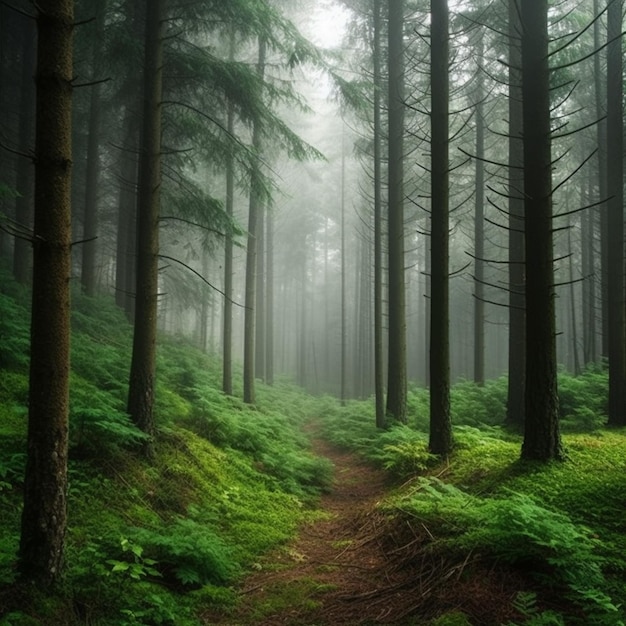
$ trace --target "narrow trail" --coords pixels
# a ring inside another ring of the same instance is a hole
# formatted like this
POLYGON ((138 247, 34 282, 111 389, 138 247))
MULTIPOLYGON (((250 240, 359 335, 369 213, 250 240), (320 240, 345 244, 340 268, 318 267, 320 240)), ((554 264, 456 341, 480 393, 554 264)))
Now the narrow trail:
POLYGON ((510 613, 511 600, 516 584, 493 569, 484 569, 468 555, 464 559, 437 557, 423 549, 433 537, 423 524, 397 523, 377 510, 376 505, 392 488, 384 472, 373 467, 354 454, 337 448, 312 433, 313 452, 331 460, 335 467, 333 484, 329 492, 321 497, 319 517, 300 528, 298 535, 291 543, 267 555, 260 564, 260 569, 244 579, 239 590, 240 605, 232 615, 207 615, 204 623, 211 626, 369 626, 388 624, 407 626, 427 623, 434 616, 461 609, 475 619, 474 623, 486 626, 505 623, 514 616, 510 613), (467 564, 472 567, 473 575, 465 576, 467 564))

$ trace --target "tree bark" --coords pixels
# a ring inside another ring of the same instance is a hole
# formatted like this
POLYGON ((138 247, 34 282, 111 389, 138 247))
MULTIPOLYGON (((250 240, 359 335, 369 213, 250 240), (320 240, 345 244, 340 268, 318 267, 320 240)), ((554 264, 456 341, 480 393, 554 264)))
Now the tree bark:
POLYGON ((35 207, 30 376, 27 455, 18 567, 22 578, 47 588, 57 582, 62 572, 67 516, 67 466, 70 348, 71 196, 71 137, 73 0, 41 0, 37 5, 38 45, 36 78, 35 207))
POLYGON ((382 76, 381 61, 381 43, 382 31, 381 0, 374 0, 374 27, 373 31, 374 43, 373 49, 374 81, 374 96, 373 100, 374 116, 374 288, 374 378, 376 426, 382 429, 385 425, 384 366, 383 337, 383 259, 382 246, 383 234, 382 211, 382 143, 381 102, 382 76))
POLYGON ((404 248, 404 170, 403 166, 404 154, 404 45, 403 41, 404 19, 404 0, 388 0, 389 25, 388 30, 389 99, 388 104, 389 117, 388 162, 388 291, 388 378, 386 412, 388 416, 401 422, 407 422, 406 330, 404 248))
POLYGON ((447 0, 431 0, 431 189, 431 325, 430 350, 430 449, 433 454, 448 455, 452 448, 452 433, 450 411, 449 300, 449 138, 448 134, 449 114, 449 13, 447 0))
MULTIPOLYGON (((256 303, 256 281, 258 217, 262 200, 261 196, 260 169, 260 162, 258 162, 253 167, 250 191, 246 261, 244 331, 243 398, 245 403, 255 404, 255 353, 256 331, 255 327, 256 303)), ((260 122, 255 121, 253 131, 252 146, 256 156, 260 161, 261 153, 261 135, 260 122)), ((257 69, 259 76, 263 78, 265 70, 266 42, 260 37, 259 43, 257 69)))
POLYGON ((147 3, 145 43, 143 124, 140 154, 137 212, 137 267, 136 298, 132 356, 129 385, 128 411, 135 424, 151 438, 144 447, 144 454, 152 456, 155 427, 153 410, 155 381, 158 283, 159 223, 161 180, 161 139, 163 47, 162 31, 165 11, 165 0, 152 0, 147 3))
POLYGON ((485 148, 484 87, 483 59, 484 53, 484 36, 481 31, 479 38, 477 53, 478 61, 476 87, 476 142, 475 185, 474 245, 475 258, 474 263, 475 285, 474 314, 474 382, 479 385, 484 385, 485 379, 485 312, 484 289, 485 266, 484 255, 484 187, 485 173, 484 152, 485 148))
POLYGON ((559 429, 555 319, 553 254, 550 101, 550 74, 548 62, 548 0, 533 0, 521 3, 522 33, 522 86, 523 102, 526 293, 526 366, 525 420, 522 458, 544 461, 560 458, 562 454, 559 429))

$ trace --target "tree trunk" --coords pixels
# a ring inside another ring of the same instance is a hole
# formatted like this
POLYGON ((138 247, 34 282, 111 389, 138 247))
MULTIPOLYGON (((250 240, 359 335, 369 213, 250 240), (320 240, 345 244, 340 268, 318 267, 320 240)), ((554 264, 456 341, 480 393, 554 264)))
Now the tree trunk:
POLYGON ((135 318, 128 400, 128 411, 135 424, 151 438, 144 448, 144 453, 150 457, 153 452, 152 438, 156 432, 153 413, 155 380, 158 285, 159 223, 161 181, 161 114, 163 54, 162 32, 165 9, 165 0, 152 0, 147 3, 144 76, 144 101, 142 134, 140 154, 137 214, 137 272, 135 318))
POLYGON ((448 455, 452 448, 452 434, 450 412, 449 299, 449 140, 448 132, 449 114, 449 14, 447 0, 431 0, 431 189, 431 255, 431 323, 430 358, 430 449, 433 454, 448 455))
POLYGON ((524 173, 526 269, 526 377, 524 441, 522 448, 522 458, 544 461, 560 458, 562 454, 558 418, 558 407, 553 258, 550 103, 550 74, 548 62, 548 0, 534 0, 521 3, 522 33, 522 78, 524 145, 524 173))
POLYGON ((257 227, 257 242, 256 285, 255 310, 255 377, 265 382, 265 329, 266 331, 265 319, 265 207, 262 201, 258 206, 257 227))
POLYGON ((58 581, 62 572, 67 516, 67 467, 70 347, 71 199, 71 137, 73 0, 41 0, 37 5, 38 45, 36 79, 35 206, 30 375, 27 457, 18 566, 22 578, 46 588, 58 581))
POLYGON ((506 423, 520 430, 524 422, 525 375, 526 361, 525 345, 526 341, 525 282, 525 265, 523 177, 523 145, 522 141, 523 125, 521 60, 521 25, 517 0, 509 0, 509 91, 508 192, 508 225, 509 299, 508 374, 507 407, 506 423))
POLYGON ((626 424, 626 358, 624 283, 624 197, 623 186, 624 182, 623 167, 623 68, 621 35, 622 29, 622 0, 609 0, 607 15, 609 45, 607 52, 607 126, 610 130, 607 140, 608 242, 608 290, 609 296, 608 319, 609 345, 609 409, 608 424, 614 426, 622 426, 626 424))
POLYGON ((474 317, 474 381, 479 385, 484 385, 485 377, 485 313, 484 290, 485 267, 484 254, 484 191, 485 170, 484 155, 485 146, 484 135, 484 76, 483 67, 484 45, 484 35, 480 32, 477 53, 478 61, 476 87, 476 147, 475 182, 474 250, 475 254, 474 264, 475 282, 474 317))
POLYGON ((404 226, 404 173, 403 169, 404 123, 404 45, 403 41, 404 19, 404 0, 389 0, 388 5, 389 24, 388 35, 389 97, 388 107, 389 125, 388 168, 388 239, 389 243, 388 262, 388 388, 386 410, 388 416, 401 422, 407 422, 406 340, 404 226))
POLYGON ((272 385, 274 381, 274 215, 271 209, 266 212, 266 256, 267 260, 266 265, 266 287, 265 300, 266 310, 265 321, 266 325, 265 344, 265 381, 267 385, 272 385))
POLYGON ((376 426, 382 429, 385 425, 384 368, 383 335, 383 298, 382 209, 382 157, 381 90, 382 86, 381 53, 382 20, 381 15, 381 0, 374 0, 374 50, 373 54, 374 68, 374 97, 373 101, 374 113, 374 284, 374 374, 376 426))
MULTIPOLYGON (((246 260, 245 293, 244 346, 243 382, 244 386, 243 395, 244 403, 255 404, 255 346, 256 277, 258 221, 258 215, 262 201, 261 192, 260 174, 261 142, 260 122, 255 121, 254 125, 252 143, 253 149, 258 160, 253 169, 250 190, 246 260)), ((265 67, 266 41, 260 37, 259 42, 257 70, 260 78, 264 77, 265 67)))
MULTIPOLYGON (((233 237, 230 232, 226 234, 224 256, 224 294, 223 317, 223 339, 222 354, 223 360, 222 383, 222 389, 226 395, 233 395, 232 372, 232 350, 233 306, 232 300, 233 294, 233 237)), ((226 212, 230 220, 234 218, 234 159, 232 153, 228 154, 226 165, 226 212)), ((229 136, 234 136, 234 122, 235 118, 234 105, 229 101, 227 112, 227 125, 229 136)), ((231 38, 230 61, 234 60, 234 38, 231 38)))

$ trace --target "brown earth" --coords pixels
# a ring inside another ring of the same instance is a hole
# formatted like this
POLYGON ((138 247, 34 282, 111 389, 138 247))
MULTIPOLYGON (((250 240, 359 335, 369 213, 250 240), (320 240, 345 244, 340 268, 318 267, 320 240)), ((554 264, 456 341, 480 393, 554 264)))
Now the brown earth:
POLYGON ((240 601, 238 609, 230 616, 206 615, 206 624, 228 626, 316 626, 392 624, 401 625, 427 624, 433 617, 461 611, 470 618, 473 625, 501 624, 514 617, 510 607, 518 581, 486 568, 470 555, 461 561, 446 560, 423 549, 431 541, 431 531, 417 521, 399 521, 377 510, 377 504, 393 487, 384 473, 368 464, 354 454, 337 448, 318 438, 313 439, 315 454, 329 458, 335 467, 332 489, 320 499, 322 515, 301 528, 298 537, 287 546, 267 556, 260 565, 259 570, 246 578, 239 589, 240 601))

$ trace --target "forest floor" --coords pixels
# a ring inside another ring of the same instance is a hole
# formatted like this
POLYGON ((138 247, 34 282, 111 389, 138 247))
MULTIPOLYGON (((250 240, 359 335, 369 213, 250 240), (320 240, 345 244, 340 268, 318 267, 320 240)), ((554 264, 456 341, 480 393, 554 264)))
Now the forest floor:
POLYGON ((313 452, 331 460, 335 468, 333 486, 321 499, 317 516, 301 528, 297 537, 288 545, 266 556, 259 565, 259 569, 246 577, 238 590, 240 602, 231 615, 206 614, 206 624, 226 626, 303 626, 396 624, 404 626, 427 623, 436 616, 461 611, 482 624, 499 624, 514 616, 511 612, 512 580, 503 580, 500 573, 481 570, 478 585, 473 574, 468 581, 463 574, 470 558, 455 562, 436 557, 423 549, 433 536, 425 526, 418 530, 411 524, 398 528, 392 517, 377 510, 377 503, 388 495, 394 488, 385 472, 365 462, 355 454, 333 446, 313 433, 313 452))

